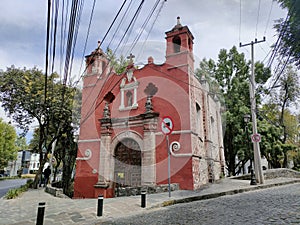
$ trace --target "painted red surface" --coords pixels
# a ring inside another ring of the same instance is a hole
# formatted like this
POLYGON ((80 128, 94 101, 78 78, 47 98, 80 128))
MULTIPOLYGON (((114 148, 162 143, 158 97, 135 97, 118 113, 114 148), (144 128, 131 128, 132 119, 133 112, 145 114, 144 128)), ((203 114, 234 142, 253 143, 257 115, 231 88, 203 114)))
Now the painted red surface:
MULTIPOLYGON (((152 99, 153 111, 160 113, 156 132, 160 131, 161 119, 165 116, 170 116, 174 122, 174 130, 180 133, 169 135, 170 141, 179 141, 182 147, 181 151, 184 153, 191 153, 191 142, 192 138, 190 133, 181 133, 179 131, 191 130, 190 94, 189 77, 188 71, 193 69, 193 37, 187 27, 182 27, 179 29, 174 29, 166 33, 166 43, 167 47, 166 54, 166 63, 159 65, 153 64, 153 58, 149 58, 149 63, 142 68, 134 71, 133 75, 139 83, 137 91, 137 98, 138 108, 121 112, 119 108, 121 100, 120 87, 122 79, 126 77, 125 73, 121 75, 111 74, 108 76, 102 74, 99 80, 99 74, 92 74, 92 64, 88 66, 87 74, 84 78, 84 87, 82 93, 82 102, 81 121, 79 141, 78 158, 85 157, 85 151, 89 148, 92 152, 92 157, 88 160, 77 160, 74 190, 74 198, 94 198, 101 194, 105 197, 114 197, 114 191, 112 188, 104 189, 94 187, 98 181, 100 143, 92 140, 99 140, 101 136, 101 125, 99 120, 103 117, 103 111, 105 104, 104 98, 109 91, 116 97, 110 105, 111 114, 111 118, 125 118, 140 115, 145 113, 145 106, 147 95, 143 92, 150 83, 154 84, 158 90, 152 99), (174 47, 173 38, 178 35, 181 40, 180 53, 174 52, 174 47)), ((171 157, 171 183, 179 183, 181 189, 193 190, 192 158, 188 157, 177 158, 171 157)), ((168 162, 167 145, 165 136, 161 135, 156 135, 156 184, 166 184, 168 181, 168 162)), ((144 131, 142 126, 133 127, 128 128, 144 138, 144 131)), ((127 128, 114 128, 111 132, 111 140, 127 128)), ((91 55, 87 57, 87 65, 97 52, 96 49, 91 55)))

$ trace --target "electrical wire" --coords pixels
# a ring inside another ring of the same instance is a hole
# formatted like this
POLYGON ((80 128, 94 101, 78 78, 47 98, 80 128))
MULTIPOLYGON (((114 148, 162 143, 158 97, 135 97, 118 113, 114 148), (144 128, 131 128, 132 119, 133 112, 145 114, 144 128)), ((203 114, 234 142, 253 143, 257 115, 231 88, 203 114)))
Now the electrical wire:
POLYGON ((50 29, 51 11, 51 0, 48 0, 47 20, 47 27, 46 44, 46 54, 45 71, 45 79, 44 96, 44 101, 45 107, 47 104, 47 86, 48 72, 49 54, 49 45, 50 33, 50 29))
POLYGON ((133 17, 124 33, 124 34, 121 39, 121 40, 117 46, 116 49, 118 49, 121 44, 126 36, 127 36, 127 40, 125 41, 125 45, 123 42, 123 46, 125 46, 130 35, 133 27, 137 19, 139 14, 141 11, 141 9, 144 3, 144 0, 142 0, 133 17))
MULTIPOLYGON (((88 30, 83 53, 81 66, 82 66, 84 60, 84 58, 87 42, 91 24, 95 5, 95 0, 93 5, 91 14, 90 19, 88 30)), ((110 26, 108 30, 112 30, 111 29, 120 13, 124 7, 125 4, 127 0, 125 0, 119 10, 110 26)), ((90 61, 90 63, 86 65, 84 71, 82 72, 80 77, 79 78, 72 86, 77 86, 77 85, 80 81, 86 71, 88 67, 91 63, 90 61)), ((101 46, 105 38, 103 38, 101 42, 99 47, 101 46)), ((109 32, 107 31, 105 36, 103 37, 106 37, 109 32)), ((82 67, 80 67, 80 72, 81 70, 82 67)), ((112 38, 111 41, 113 40, 112 38)))
POLYGON ((77 40, 78 33, 81 19, 82 12, 84 0, 80 0, 82 1, 79 4, 79 6, 76 17, 77 18, 75 28, 75 34, 72 47, 72 51, 71 62, 69 72, 69 86, 71 86, 71 75, 73 64, 74 55, 75 51, 75 48, 77 40))
MULTIPOLYGON (((139 6, 134 15, 129 24, 117 46, 113 54, 113 56, 121 44, 123 40, 131 26, 132 26, 133 22, 138 15, 143 5, 144 1, 145 0, 142 0, 139 6)), ((87 114, 90 115, 93 113, 96 108, 94 106, 97 100, 97 98, 96 97, 91 105, 90 109, 89 109, 87 114)), ((104 82, 97 95, 98 96, 99 96, 103 89, 104 85, 106 82, 109 76, 109 74, 108 73, 104 82)), ((95 85, 92 89, 92 90, 88 96, 91 94, 96 85, 99 80, 100 79, 98 79, 95 85)), ((102 72, 102 74, 103 74, 105 70, 108 65, 108 63, 105 68, 102 72)), ((86 101, 82 103, 82 108, 85 103, 86 101)), ((81 121, 85 121, 88 119, 84 119, 81 121)), ((87 98, 88 100, 88 97, 87 98)))
POLYGON ((132 52, 137 43, 145 29, 150 20, 159 4, 160 0, 157 0, 155 3, 155 4, 148 15, 144 22, 140 28, 140 29, 133 42, 129 50, 126 55, 131 52, 132 52))
POLYGON ((83 65, 84 59, 85 54, 88 40, 89 38, 90 30, 91 26, 94 13, 95 6, 96 2, 96 0, 93 0, 92 10, 91 11, 89 21, 86 37, 84 46, 83 51, 81 63, 79 71, 79 76, 80 74, 78 81, 71 85, 73 86, 77 86, 78 82, 80 81, 85 71, 81 74, 81 70, 83 65))
POLYGON ((143 52, 145 44, 148 39, 151 32, 162 10, 162 8, 163 8, 166 1, 167 0, 163 0, 165 1, 162 1, 161 5, 151 26, 147 36, 143 43, 137 56, 137 58, 139 58, 141 53, 143 52))
MULTIPOLYGON (((98 78, 94 87, 93 87, 88 95, 87 100, 89 97, 92 93, 96 85, 99 80, 98 78)), ((109 64, 110 60, 109 61, 106 65, 101 74, 99 77, 101 77, 106 70, 109 64)), ((90 62, 86 65, 85 69, 84 73, 88 67, 92 62, 90 62)), ((85 105, 86 101, 85 101, 83 102, 82 103, 82 107, 85 105)), ((120 9, 123 9, 124 5, 125 4, 123 4, 120 9)), ((115 53, 114 51, 113 56, 115 53)), ((120 13, 116 14, 119 15, 119 14, 120 13)), ((115 52, 117 50, 116 48, 115 52)), ((101 91, 100 89, 99 93, 101 91)), ((114 20, 115 22, 115 19, 114 20)), ((106 78, 107 80, 107 77, 106 78)), ((78 81, 79 83, 79 80, 78 81)))
POLYGON ((259 0, 258 11, 257 16, 256 29, 255 37, 257 37, 258 24, 259 22, 260 12, 261 0, 259 0))
POLYGON ((271 1, 271 5, 270 10, 269 12, 267 21, 264 33, 264 36, 266 36, 266 32, 269 25, 271 14, 273 9, 273 5, 274 1, 271 1))
MULTIPOLYGON (((53 37, 53 48, 52 55, 53 53, 52 58, 52 67, 51 72, 53 75, 55 62, 56 48, 56 44, 57 24, 59 12, 59 0, 56 0, 55 5, 54 21, 54 25, 52 26, 54 26, 53 37)), ((53 5, 54 7, 54 4, 53 5)))
POLYGON ((241 43, 241 30, 242 16, 242 0, 240 0, 239 5, 239 13, 240 11, 239 20, 239 43, 241 43))
POLYGON ((108 45, 107 44, 107 48, 110 48, 110 46, 115 38, 115 37, 117 34, 121 26, 125 20, 125 18, 128 13, 130 8, 131 8, 132 4, 133 1, 131 0, 121 19, 121 21, 117 27, 108 45))
MULTIPOLYGON (((124 0, 124 1, 116 15, 107 31, 104 36, 102 40, 103 43, 104 41, 105 40, 107 36, 114 24, 119 15, 122 10, 124 6, 127 1, 128 0, 124 0)), ((101 42, 100 45, 101 47, 101 42)))

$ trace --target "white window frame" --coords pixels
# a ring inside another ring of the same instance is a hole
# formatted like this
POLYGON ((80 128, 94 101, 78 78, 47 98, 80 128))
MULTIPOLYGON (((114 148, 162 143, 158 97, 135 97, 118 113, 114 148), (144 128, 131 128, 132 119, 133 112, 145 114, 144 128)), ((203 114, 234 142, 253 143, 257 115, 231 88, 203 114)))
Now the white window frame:
POLYGON ((136 109, 138 108, 137 97, 137 91, 139 83, 135 80, 134 82, 127 84, 126 84, 120 88, 121 98, 121 102, 119 108, 120 111, 124 111, 129 110, 136 109), (126 94, 127 91, 132 91, 133 93, 133 101, 131 106, 125 106, 126 94))

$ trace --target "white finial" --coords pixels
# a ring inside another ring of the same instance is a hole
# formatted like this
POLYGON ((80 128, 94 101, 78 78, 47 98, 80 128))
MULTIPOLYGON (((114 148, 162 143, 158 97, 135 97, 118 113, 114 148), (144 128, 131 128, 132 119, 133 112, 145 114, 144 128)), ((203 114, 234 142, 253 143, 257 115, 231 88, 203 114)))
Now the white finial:
POLYGON ((178 15, 177 20, 177 25, 181 25, 180 21, 180 17, 178 15))
POLYGON ((100 48, 101 42, 102 41, 98 40, 98 48, 100 48))

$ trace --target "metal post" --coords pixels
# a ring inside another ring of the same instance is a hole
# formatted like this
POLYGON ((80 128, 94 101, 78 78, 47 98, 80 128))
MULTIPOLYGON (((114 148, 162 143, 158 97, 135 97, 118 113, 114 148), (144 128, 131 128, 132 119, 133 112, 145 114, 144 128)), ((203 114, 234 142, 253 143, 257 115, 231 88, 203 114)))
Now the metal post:
POLYGON ((170 173, 170 163, 171 165, 170 161, 170 157, 169 142, 169 137, 170 136, 166 135, 167 148, 168 154, 168 185, 169 197, 171 197, 171 187, 170 182, 171 184, 170 173))
POLYGON ((44 219, 45 204, 47 203, 43 202, 40 202, 38 205, 37 219, 36 224, 37 225, 43 225, 44 219))
POLYGON ((97 212, 97 216, 102 216, 103 210, 103 195, 99 195, 98 198, 98 205, 97 212))
POLYGON ((144 208, 146 207, 146 192, 142 192, 141 195, 141 207, 144 208))

